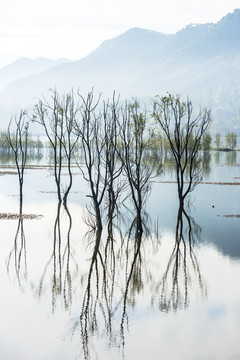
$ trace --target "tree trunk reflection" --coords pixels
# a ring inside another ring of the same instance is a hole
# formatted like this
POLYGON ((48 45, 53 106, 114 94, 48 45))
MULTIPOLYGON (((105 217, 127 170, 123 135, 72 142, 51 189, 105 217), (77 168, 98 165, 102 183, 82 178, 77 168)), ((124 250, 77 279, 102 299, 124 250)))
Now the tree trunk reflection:
POLYGON ((53 248, 51 256, 45 267, 38 286, 35 290, 38 297, 42 296, 46 290, 47 283, 48 283, 47 275, 49 272, 51 276, 52 308, 52 312, 54 313, 56 309, 57 301, 63 299, 64 308, 67 310, 71 310, 72 300, 72 274, 73 270, 78 271, 78 266, 73 257, 71 250, 71 240, 72 218, 67 206, 62 206, 62 204, 58 202, 56 217, 53 229, 53 248), (61 213, 66 214, 68 219, 67 234, 65 230, 65 223, 62 227, 61 220, 61 213))
MULTIPOLYGON (((160 311, 169 312, 188 307, 191 299, 193 285, 200 290, 202 296, 206 296, 206 286, 202 278, 200 266, 197 254, 198 243, 201 238, 201 228, 187 212, 184 208, 179 208, 177 216, 173 248, 166 246, 169 251, 169 259, 159 253, 162 248, 158 229, 154 229, 153 223, 144 209, 141 210, 141 216, 133 209, 124 208, 120 217, 114 206, 106 211, 103 230, 95 230, 90 228, 85 237, 87 243, 85 257, 87 268, 74 259, 75 249, 71 241, 73 223, 69 209, 59 203, 56 209, 56 215, 51 234, 52 243, 51 254, 44 268, 36 287, 32 282, 31 287, 37 296, 51 299, 52 312, 56 313, 57 308, 63 308, 71 314, 72 334, 76 338, 78 333, 83 358, 88 359, 92 358, 96 339, 106 339, 108 347, 115 347, 121 350, 123 357, 125 352, 125 341, 131 319, 131 312, 142 304, 143 297, 149 301, 149 306, 157 305, 160 311), (157 268, 151 265, 156 260, 161 262, 157 268), (166 258, 166 268, 163 266, 166 258), (76 300, 73 294, 77 294, 76 300)), ((18 225, 13 248, 8 258, 7 265, 9 271, 14 258, 14 267, 21 287, 22 271, 27 272, 26 244, 23 229, 23 222, 20 218, 18 225)))
POLYGON ((159 303, 159 307, 161 311, 165 311, 167 312, 172 310, 176 311, 181 308, 185 308, 190 304, 189 291, 189 285, 198 283, 202 296, 206 296, 206 286, 203 281, 198 260, 195 249, 200 239, 202 229, 186 211, 180 206, 178 211, 175 236, 175 243, 164 274, 156 289, 161 296, 159 303))
POLYGON ((26 282, 27 278, 27 261, 26 242, 23 223, 23 219, 21 216, 21 212, 19 217, 18 222, 16 233, 14 239, 14 244, 12 249, 10 252, 8 257, 6 261, 8 275, 10 272, 10 267, 12 259, 13 258, 14 263, 14 267, 18 282, 19 286, 22 287, 22 284, 23 278, 26 282))

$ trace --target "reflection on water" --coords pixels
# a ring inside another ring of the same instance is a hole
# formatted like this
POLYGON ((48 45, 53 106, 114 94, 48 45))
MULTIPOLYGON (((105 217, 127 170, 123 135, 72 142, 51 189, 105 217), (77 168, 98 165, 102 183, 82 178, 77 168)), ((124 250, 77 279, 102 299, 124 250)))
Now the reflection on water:
MULTIPOLYGON (((84 286, 83 297, 81 305, 81 311, 78 319, 74 321, 73 330, 73 334, 76 336, 78 328, 80 330, 83 353, 85 359, 91 358, 93 354, 94 344, 88 341, 95 336, 106 339, 110 348, 114 347, 122 349, 122 354, 124 354, 125 340, 125 333, 128 328, 128 308, 134 309, 140 295, 144 292, 144 280, 151 278, 151 271, 145 268, 147 265, 144 260, 143 247, 143 239, 148 243, 150 239, 143 235, 142 226, 145 230, 145 234, 150 234, 150 230, 147 232, 147 225, 143 220, 147 218, 147 214, 144 214, 144 218, 140 220, 136 217, 127 225, 130 218, 128 213, 128 218, 123 216, 121 226, 114 222, 113 218, 108 218, 106 233, 101 230, 88 232, 86 235, 88 249, 91 248, 91 257, 88 271, 82 278, 82 283, 84 286), (145 270, 145 279, 143 279, 143 270, 145 270)), ((156 237, 154 248, 156 252, 160 241, 156 237)))
POLYGON ((62 204, 58 202, 56 218, 53 227, 53 234, 52 253, 44 268, 39 284, 34 290, 38 297, 40 298, 45 294, 46 288, 51 288, 51 293, 52 313, 56 312, 55 311, 58 298, 64 305, 65 310, 70 310, 72 302, 72 274, 78 272, 78 266, 71 251, 71 242, 70 237, 72 225, 72 218, 67 206, 62 206, 62 204), (67 225, 65 221, 63 228, 61 225, 61 211, 67 215, 68 223, 67 225), (51 283, 49 285, 49 276, 47 279, 47 273, 50 274, 51 283))
MULTIPOLYGON (((223 160, 225 162, 223 163, 229 166, 235 166, 237 163, 237 151, 214 151, 214 157, 215 163, 216 165, 220 165, 223 160)), ((209 154, 211 154, 210 152, 209 154)))
POLYGON ((16 234, 14 238, 14 242, 13 247, 10 252, 6 261, 8 274, 10 271, 10 269, 12 266, 15 271, 20 288, 22 285, 23 280, 27 281, 27 261, 26 242, 23 223, 24 220, 20 215, 17 226, 16 234))
MULTIPOLYGON (((15 164, 14 155, 10 152, 2 151, 0 147, 0 164, 3 165, 15 164)), ((43 158, 43 152, 33 151, 29 151, 26 158, 27 162, 27 164, 32 163, 33 161, 38 164, 43 158)))
POLYGON ((204 151, 203 158, 203 175, 206 179, 210 177, 209 176, 211 171, 211 165, 210 167, 211 159, 211 153, 208 151, 204 151))
MULTIPOLYGON (((161 259, 161 250, 162 238, 157 236, 159 230, 144 211, 141 223, 145 231, 139 231, 139 220, 128 211, 121 217, 121 224, 114 218, 108 218, 105 229, 96 231, 90 229, 85 236, 86 255, 90 255, 84 272, 79 270, 78 261, 73 257, 77 250, 72 247, 71 234, 73 225, 70 210, 59 203, 56 210, 56 217, 52 227, 53 231, 51 255, 44 267, 38 283, 32 284, 32 291, 39 298, 49 298, 53 314, 55 314, 57 304, 71 314, 72 305, 74 305, 74 317, 72 321, 72 336, 81 339, 81 352, 85 359, 92 359, 95 347, 93 339, 106 339, 109 348, 120 349, 123 357, 130 324, 130 316, 147 292, 148 304, 149 308, 158 302, 159 311, 164 312, 176 311, 189 306, 192 293, 188 288, 194 284, 200 288, 202 296, 206 296, 206 286, 202 278, 196 251, 201 240, 201 228, 184 209, 178 211, 174 240, 171 244, 174 248, 169 247, 168 255, 165 260, 166 266, 156 273, 151 263, 155 257, 161 259)), ((26 244, 23 228, 23 221, 19 221, 13 248, 10 253, 7 264, 8 272, 12 265, 16 272, 20 284, 20 273, 26 274, 27 265, 26 244), (16 243, 20 234, 20 248, 16 243), (15 262, 10 261, 14 253, 15 262), (25 261, 21 261, 23 253, 25 261)))
MULTIPOLYGON (((4 258, 9 279, 16 278, 19 289, 28 289, 40 308, 44 305, 56 323, 54 329, 58 338, 61 315, 67 313, 63 328, 65 352, 62 357, 51 351, 40 360, 79 359, 115 359, 119 358, 144 360, 147 355, 150 360, 159 358, 159 351, 166 360, 178 357, 189 360, 196 358, 218 358, 221 353, 238 358, 239 352, 237 335, 240 330, 238 319, 240 315, 240 293, 237 284, 240 267, 239 257, 236 256, 240 226, 237 218, 225 218, 218 216, 230 212, 237 213, 238 185, 232 194, 232 187, 208 185, 199 185, 196 194, 195 209, 177 209, 177 201, 171 199, 176 183, 160 184, 156 183, 147 210, 143 207, 140 220, 136 215, 136 208, 123 206, 114 211, 106 204, 103 220, 103 229, 95 231, 84 223, 81 217, 83 212, 81 206, 70 201, 68 207, 50 202, 46 193, 41 205, 25 203, 26 208, 43 206, 36 212, 45 214, 43 220, 35 221, 19 219, 11 238, 6 223, 0 223, 2 233, 6 234, 5 244, 1 244, 1 254, 7 254, 4 258), (48 200, 52 210, 47 210, 48 200), (144 232, 139 231, 140 222, 144 232), (75 356, 70 355, 74 347, 75 356)), ((237 167, 227 169, 223 166, 213 167, 215 155, 206 159, 206 166, 211 168, 204 175, 212 179, 215 175, 237 177, 237 167)), ((216 163, 223 164, 226 154, 221 154, 216 163)), ((32 176, 29 183, 34 184, 34 172, 29 171, 26 176, 32 176)), ((26 339, 19 334, 20 348, 26 339)), ((79 202, 83 205, 86 195, 82 193, 79 202)), ((39 329, 40 334, 49 330, 44 327, 39 329)), ((171 176, 172 169, 164 175, 171 176)), ((30 335, 28 341, 35 343, 30 335)), ((9 314, 13 310, 9 304, 9 314)), ((9 332, 10 340, 13 335, 9 332)), ((7 305, 2 303, 1 308, 7 305)))
POLYGON ((26 242, 23 221, 24 223, 23 210, 23 200, 21 196, 20 195, 19 202, 19 206, 18 221, 16 233, 14 239, 14 244, 12 249, 10 252, 6 261, 7 265, 7 271, 9 275, 9 273, 11 265, 11 261, 14 265, 15 272, 20 287, 22 286, 22 282, 23 280, 27 281, 27 261, 26 242))
POLYGON ((214 152, 215 164, 218 165, 220 164, 220 151, 216 151, 214 152))
POLYGON ((185 308, 189 305, 190 301, 188 287, 189 289, 189 284, 194 284, 200 288, 202 296, 206 296, 207 292, 201 274, 200 267, 197 256, 196 248, 201 240, 201 227, 194 221, 193 217, 189 216, 184 209, 179 208, 176 227, 175 237, 175 241, 171 255, 167 264, 167 267, 161 280, 157 287, 156 293, 160 294, 159 305, 160 310, 168 312, 173 310, 175 311, 181 308, 185 308))
POLYGON ((236 165, 237 156, 237 152, 235 151, 229 151, 227 152, 226 153, 226 160, 225 158, 226 163, 228 166, 232 166, 236 165))

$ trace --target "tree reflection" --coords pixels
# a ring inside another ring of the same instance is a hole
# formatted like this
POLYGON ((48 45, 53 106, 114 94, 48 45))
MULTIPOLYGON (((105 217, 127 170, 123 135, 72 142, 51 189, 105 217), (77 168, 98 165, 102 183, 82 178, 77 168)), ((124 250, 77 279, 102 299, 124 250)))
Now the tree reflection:
POLYGON ((9 255, 6 261, 8 274, 9 275, 12 258, 14 259, 14 267, 18 282, 20 287, 22 286, 22 281, 23 279, 27 280, 27 262, 26 241, 23 223, 24 218, 23 217, 23 199, 20 195, 19 202, 19 209, 17 229, 15 234, 13 247, 9 254, 9 255))
MULTIPOLYGON (((138 305, 142 306, 142 300, 149 300, 149 307, 156 302, 160 311, 169 312, 188 307, 190 300, 193 286, 200 290, 202 296, 206 296, 206 286, 203 281, 196 250, 201 237, 201 228, 187 212, 184 208, 179 208, 176 221, 176 227, 173 247, 170 251, 169 258, 164 255, 160 257, 160 239, 151 219, 145 210, 144 204, 140 203, 141 212, 122 206, 121 217, 119 209, 112 207, 110 202, 103 223, 103 229, 90 228, 85 238, 87 243, 86 252, 90 253, 87 269, 83 269, 81 275, 78 267, 80 263, 75 261, 73 246, 71 242, 72 226, 72 218, 68 208, 62 204, 58 203, 53 229, 51 254, 44 268, 38 285, 32 288, 38 297, 42 297, 49 292, 52 306, 52 312, 55 313, 59 304, 66 310, 75 314, 72 323, 72 335, 79 333, 81 350, 83 358, 88 359, 92 358, 96 339, 106 339, 109 347, 115 347, 121 350, 124 357, 125 341, 131 317, 131 310, 135 310, 138 305), (77 289, 80 299, 73 305, 73 295, 77 289), (152 266, 154 258, 158 261, 157 268, 152 266), (162 266, 166 258, 166 267, 162 266), (62 221, 64 215, 66 221, 62 221)), ((14 245, 8 260, 8 270, 10 266, 11 257, 15 259, 15 267, 19 283, 21 285, 22 272, 27 272, 26 245, 22 219, 19 219, 14 245)))
POLYGON ((18 282, 20 287, 22 286, 22 281, 23 279, 27 280, 27 261, 26 242, 24 230, 22 213, 20 213, 19 216, 17 228, 16 233, 14 239, 14 244, 12 249, 10 252, 6 262, 7 264, 7 271, 9 275, 10 270, 10 266, 12 261, 14 262, 14 267, 18 282))
POLYGON ((218 165, 220 164, 220 153, 222 152, 218 151, 216 151, 214 152, 215 164, 218 165))
MULTIPOLYGON (((89 338, 88 334, 89 330, 93 334, 97 331, 98 327, 97 314, 97 310, 98 306, 103 309, 101 306, 100 288, 99 287, 100 285, 99 278, 100 280, 99 265, 103 267, 104 271, 104 265, 100 249, 102 230, 98 230, 96 233, 95 242, 89 270, 87 280, 87 285, 83 297, 82 308, 80 316, 80 323, 82 342, 83 349, 85 358, 89 358, 88 338, 89 338), (92 285, 92 279, 95 274, 96 279, 94 291, 93 292, 92 285)), ((109 319, 105 322, 109 324, 109 319)), ((103 281, 102 284, 106 284, 103 281)))
POLYGON ((211 165, 210 167, 211 159, 211 152, 209 151, 204 151, 203 154, 203 164, 202 162, 203 168, 203 175, 206 177, 204 178, 208 178, 211 172, 211 165))
POLYGON ((125 327, 128 326, 127 309, 127 304, 134 308, 136 300, 136 295, 142 292, 144 288, 144 282, 142 278, 142 268, 143 258, 141 250, 142 248, 143 232, 139 228, 139 224, 143 224, 146 229, 146 224, 143 220, 139 221, 138 216, 134 221, 129 231, 129 235, 127 239, 126 254, 125 280, 125 288, 123 292, 123 300, 121 321, 120 328, 121 334, 122 348, 124 351, 125 341, 125 327), (134 234, 134 240, 132 246, 132 250, 130 247, 131 235, 132 231, 134 234))
POLYGON ((229 166, 233 166, 236 165, 237 158, 236 154, 237 156, 237 152, 235 151, 228 151, 227 153, 226 151, 226 156, 225 160, 227 165, 229 166))
POLYGON ((36 290, 37 295, 40 297, 42 296, 45 290, 44 284, 47 282, 46 277, 47 274, 50 270, 51 278, 52 300, 52 311, 54 314, 56 307, 57 299, 63 299, 64 308, 68 311, 71 307, 72 303, 72 266, 71 261, 74 262, 74 266, 75 270, 78 270, 78 264, 74 260, 71 250, 71 240, 70 240, 72 225, 72 219, 71 215, 67 206, 63 206, 63 209, 61 203, 58 203, 57 210, 56 218, 54 223, 53 234, 53 248, 51 256, 47 263, 45 267, 38 287, 36 290), (68 219, 67 232, 65 236, 64 235, 65 223, 62 227, 61 220, 61 210, 66 214, 68 219))
POLYGON ((88 272, 85 278, 86 283, 81 308, 81 312, 79 318, 74 322, 73 335, 79 327, 81 335, 81 346, 85 360, 91 358, 94 345, 89 341, 96 336, 108 339, 108 347, 114 347, 121 348, 124 354, 125 340, 125 332, 128 327, 128 307, 134 308, 137 302, 137 298, 144 290, 144 286, 147 278, 151 278, 151 273, 147 266, 143 266, 144 262, 143 241, 150 233, 144 220, 148 220, 147 213, 140 222, 137 214, 125 230, 123 229, 127 224, 127 219, 129 219, 129 212, 124 224, 119 224, 113 221, 113 218, 109 218, 106 235, 103 230, 94 231, 88 232, 88 247, 90 243, 92 247, 92 253, 88 272), (145 270, 144 276, 143 269, 145 270))
MULTIPOLYGON (((0 164, 3 165, 7 165, 7 167, 10 167, 15 166, 10 164, 14 164, 14 156, 12 152, 8 152, 2 151, 4 150, 0 148, 0 164)), ((26 161, 28 164, 34 161, 35 162, 38 164, 42 159, 43 157, 43 153, 41 152, 31 152, 31 149, 29 149, 29 151, 27 155, 26 156, 26 161)), ((27 169, 27 166, 26 167, 27 169)))
POLYGON ((165 271, 156 289, 158 294, 160 294, 159 306, 160 310, 168 312, 172 310, 176 311, 181 308, 185 308, 190 304, 189 288, 195 284, 199 286, 202 296, 206 296, 206 287, 203 281, 197 256, 195 250, 196 246, 200 239, 202 229, 184 209, 179 208, 176 227, 174 246, 165 271))
POLYGON ((73 329, 73 334, 79 326, 80 327, 82 347, 85 359, 90 358, 89 340, 91 336, 101 333, 102 324, 104 334, 108 339, 109 346, 116 345, 117 334, 113 324, 119 310, 120 300, 118 305, 116 302, 116 291, 118 287, 117 271, 119 263, 116 263, 120 260, 118 247, 115 235, 115 229, 120 230, 114 222, 114 211, 108 211, 107 234, 103 230, 89 231, 86 236, 89 244, 92 246, 92 252, 89 269, 87 275, 83 277, 86 279, 86 284, 81 307, 81 312, 79 318, 75 323, 73 329))

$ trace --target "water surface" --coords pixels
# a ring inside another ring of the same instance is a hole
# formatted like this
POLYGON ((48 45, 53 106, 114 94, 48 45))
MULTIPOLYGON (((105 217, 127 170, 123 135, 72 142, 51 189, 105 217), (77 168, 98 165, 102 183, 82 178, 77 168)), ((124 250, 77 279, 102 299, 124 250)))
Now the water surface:
MULTIPOLYGON (((228 183, 240 183, 240 153, 211 153, 204 169, 203 183, 198 185, 191 196, 191 200, 183 213, 179 215, 176 184, 173 170, 170 165, 161 176, 152 180, 152 190, 146 205, 144 220, 145 230, 143 235, 139 235, 134 224, 134 211, 121 206, 121 216, 114 218, 110 227, 106 216, 104 220, 104 230, 100 235, 92 231, 83 219, 87 219, 88 187, 81 177, 79 169, 75 169, 74 182, 67 209, 58 206, 53 175, 44 167, 32 167, 26 171, 24 187, 24 213, 43 215, 35 220, 0 220, 0 273, 2 289, 0 301, 0 359, 11 360, 68 360, 89 358, 94 359, 174 359, 240 359, 239 337, 240 329, 240 290, 239 285, 240 263, 240 217, 240 186, 228 183)), ((0 177, 0 212, 18 212, 18 177, 8 174, 0 177)), ((44 158, 39 162, 32 160, 32 164, 47 164, 44 158)))

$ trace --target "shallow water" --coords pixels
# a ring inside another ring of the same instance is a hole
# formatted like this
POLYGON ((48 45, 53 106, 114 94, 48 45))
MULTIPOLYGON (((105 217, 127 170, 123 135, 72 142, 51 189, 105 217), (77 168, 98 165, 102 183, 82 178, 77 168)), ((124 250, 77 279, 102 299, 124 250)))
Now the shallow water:
MULTIPOLYGON (((183 230, 179 242, 177 187, 175 183, 159 181, 174 181, 174 173, 170 167, 166 168, 164 174, 152 180, 152 191, 146 206, 144 236, 137 235, 133 226, 134 214, 122 206, 120 218, 113 220, 113 231, 108 231, 106 216, 104 222, 105 226, 102 235, 89 232, 89 228, 83 220, 87 218, 86 208, 88 189, 76 167, 73 189, 69 197, 68 212, 62 207, 58 209, 54 180, 47 169, 27 169, 24 186, 24 213, 44 215, 42 218, 31 220, 0 220, 0 274, 2 289, 0 300, 0 358, 6 360, 68 360, 89 358, 94 359, 170 359, 240 359, 239 335, 240 331, 240 289, 239 285, 240 263, 240 218, 234 216, 240 214, 240 185, 222 185, 240 180, 240 153, 234 157, 229 154, 212 152, 209 164, 205 168, 203 183, 198 185, 191 196, 191 202, 182 216, 183 230)), ((0 176, 0 212, 18 212, 18 187, 16 174, 0 176)))

